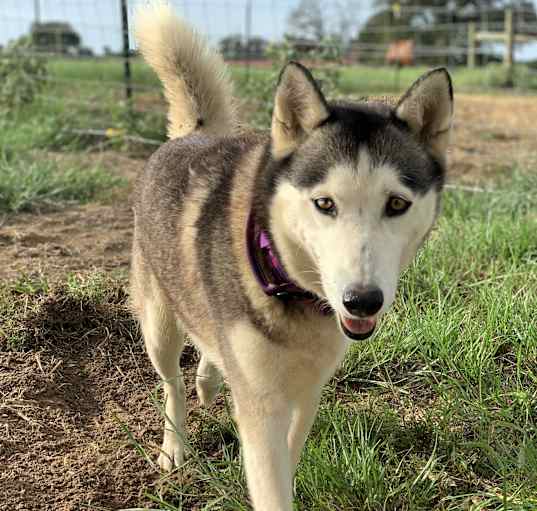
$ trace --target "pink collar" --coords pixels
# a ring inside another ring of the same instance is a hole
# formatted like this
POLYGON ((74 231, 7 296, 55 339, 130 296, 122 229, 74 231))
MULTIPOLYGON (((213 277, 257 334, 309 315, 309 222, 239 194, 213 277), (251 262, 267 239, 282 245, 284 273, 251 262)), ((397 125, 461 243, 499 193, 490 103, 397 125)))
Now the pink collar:
POLYGON ((323 315, 329 315, 333 312, 329 305, 318 296, 302 288, 292 281, 284 269, 273 249, 268 233, 257 225, 252 212, 248 220, 246 236, 249 261, 256 279, 267 296, 274 296, 286 302, 299 302, 312 305, 323 315))

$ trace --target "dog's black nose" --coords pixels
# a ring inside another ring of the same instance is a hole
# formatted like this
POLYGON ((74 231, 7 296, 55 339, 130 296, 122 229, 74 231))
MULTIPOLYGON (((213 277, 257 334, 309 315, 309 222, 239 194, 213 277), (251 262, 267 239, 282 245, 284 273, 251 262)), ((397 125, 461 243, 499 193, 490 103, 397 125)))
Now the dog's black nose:
POLYGON ((375 286, 350 286, 344 291, 343 298, 343 304, 345 307, 352 315, 365 317, 366 316, 370 316, 378 312, 381 308, 383 304, 383 294, 381 289, 375 286))

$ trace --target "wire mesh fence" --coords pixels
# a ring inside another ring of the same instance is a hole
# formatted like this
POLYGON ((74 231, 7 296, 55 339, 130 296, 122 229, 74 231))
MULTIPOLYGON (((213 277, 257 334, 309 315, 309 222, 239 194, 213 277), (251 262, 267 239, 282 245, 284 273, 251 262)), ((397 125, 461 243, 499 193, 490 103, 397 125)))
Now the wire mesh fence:
MULTIPOLYGON (((270 74, 273 64, 289 58, 305 59, 313 67, 327 69, 337 78, 339 91, 344 94, 367 94, 398 91, 416 74, 412 66, 446 65, 453 69, 460 85, 482 89, 507 83, 505 66, 507 33, 506 9, 498 7, 494 2, 481 2, 481 9, 470 2, 463 8, 452 2, 426 6, 415 6, 410 3, 346 0, 324 2, 288 0, 171 0, 173 8, 206 36, 231 64, 233 76, 241 83, 241 92, 266 93, 254 80, 270 74), (489 34, 489 39, 472 40, 472 34, 489 34), (473 70, 466 68, 470 63, 477 68, 473 70), (254 85, 247 85, 253 77, 254 85)), ((0 41, 2 59, 27 57, 46 60, 47 74, 35 78, 45 84, 37 94, 42 101, 67 109, 71 105, 83 110, 74 129, 97 133, 115 126, 129 126, 134 136, 152 141, 163 137, 165 108, 157 79, 136 54, 132 22, 135 10, 146 0, 3 0, 0 4, 0 41), (17 53, 11 52, 14 44, 18 46, 17 53)), ((518 2, 511 6, 514 58, 518 58, 517 47, 523 50, 537 40, 537 18, 533 2, 518 2)), ((518 91, 537 89, 537 69, 524 65, 514 69, 518 91)))

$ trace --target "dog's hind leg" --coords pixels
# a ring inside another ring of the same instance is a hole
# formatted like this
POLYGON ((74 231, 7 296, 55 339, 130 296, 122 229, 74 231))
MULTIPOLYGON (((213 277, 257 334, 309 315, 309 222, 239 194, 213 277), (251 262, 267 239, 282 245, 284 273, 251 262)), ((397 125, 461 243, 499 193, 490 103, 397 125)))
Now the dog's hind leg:
POLYGON ((179 365, 179 360, 184 344, 184 336, 173 313, 159 291, 155 282, 151 294, 144 297, 140 320, 142 330, 148 354, 156 370, 162 379, 165 396, 165 425, 162 452, 158 460, 160 467, 165 470, 170 470, 175 466, 180 466, 184 459, 184 424, 186 412, 186 399, 183 378, 179 365))
POLYGON ((222 378, 217 368, 207 357, 208 356, 202 354, 197 370, 196 377, 196 391, 201 404, 204 406, 208 406, 213 402, 221 384, 222 384, 222 378))

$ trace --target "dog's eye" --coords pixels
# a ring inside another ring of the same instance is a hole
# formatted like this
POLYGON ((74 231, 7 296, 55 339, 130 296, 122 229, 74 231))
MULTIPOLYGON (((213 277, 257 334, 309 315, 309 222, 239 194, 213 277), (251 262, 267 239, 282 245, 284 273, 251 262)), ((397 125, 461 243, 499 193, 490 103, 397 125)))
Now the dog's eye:
POLYGON ((313 200, 316 207, 320 212, 324 214, 335 215, 336 213, 336 209, 334 201, 330 198, 326 197, 321 197, 313 200))
POLYGON ((386 216, 394 216, 401 215, 406 212, 411 205, 411 202, 396 196, 393 196, 388 199, 386 206, 386 216))

